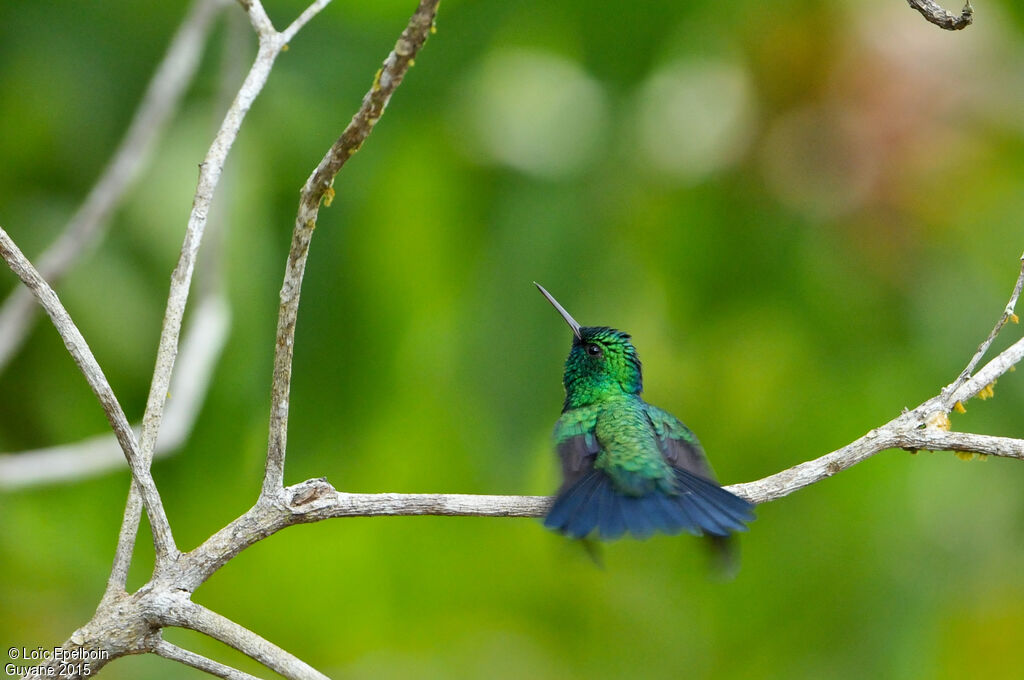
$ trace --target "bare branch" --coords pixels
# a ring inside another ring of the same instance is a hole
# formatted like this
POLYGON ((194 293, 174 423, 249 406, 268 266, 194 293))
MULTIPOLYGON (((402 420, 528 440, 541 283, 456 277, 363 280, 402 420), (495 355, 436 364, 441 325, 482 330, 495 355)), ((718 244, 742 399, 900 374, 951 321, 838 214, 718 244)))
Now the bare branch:
MULTIPOLYGON (((178 371, 171 382, 170 389, 172 397, 168 403, 162 437, 157 442, 155 457, 160 457, 179 449, 191 431, 206 394, 214 369, 227 337, 230 315, 227 299, 222 294, 208 294, 194 312, 184 339, 178 371)), ((82 479, 124 467, 124 456, 113 433, 89 438, 79 442, 10 454, 0 454, 0 491, 38 485, 82 479)))
MULTIPOLYGON (((187 85, 191 82, 202 54, 202 49, 216 13, 225 5, 224 0, 197 0, 190 9, 172 40, 146 91, 131 123, 117 150, 101 176, 60 236, 37 260, 41 276, 54 285, 91 245, 101 238, 112 212, 132 185, 147 162, 155 142, 162 134, 170 117, 177 109, 187 85)), ((20 348, 28 334, 36 309, 32 295, 27 289, 17 287, 0 308, 0 371, 20 348)))
POLYGON ((330 680, 326 676, 291 654, 242 626, 221 615, 191 601, 181 590, 155 595, 143 602, 143 612, 147 619, 160 626, 171 626, 187 628, 207 635, 236 649, 285 677, 294 680, 330 680))
POLYGON ((135 436, 119 403, 88 345, 54 292, 25 257, 4 229, 0 226, 0 255, 36 297, 51 319, 72 357, 99 401, 127 460, 137 483, 153 529, 154 541, 157 551, 170 556, 177 555, 170 527, 157 490, 146 464, 141 460, 135 436))
POLYGON ((432 30, 439 0, 421 0, 392 51, 385 60, 352 120, 307 180, 302 190, 281 293, 273 375, 268 451, 261 498, 274 498, 280 493, 283 485, 294 337, 302 281, 309 247, 318 216, 321 200, 326 196, 328 206, 333 195, 332 184, 336 175, 349 158, 357 152, 371 132, 432 30))
POLYGON ((256 677, 172 644, 161 639, 154 647, 152 651, 156 654, 165 658, 179 662, 218 677, 228 680, 261 680, 256 677))
POLYGON ((546 496, 509 496, 458 494, 399 494, 395 493, 365 494, 339 492, 324 479, 312 479, 286 488, 282 491, 276 504, 257 502, 252 508, 216 533, 194 550, 182 556, 177 566, 180 570, 175 582, 183 591, 192 592, 229 561, 248 547, 289 526, 340 517, 399 516, 424 515, 510 517, 539 517, 546 511, 553 499, 546 496))
POLYGON ((895 446, 912 451, 926 450, 931 451, 952 451, 960 453, 972 453, 1024 460, 1024 440, 1011 438, 950 431, 934 428, 897 432, 895 446))
POLYGON ((1015 307, 1024 286, 1024 255, 1021 255, 1021 270, 1010 298, 1001 316, 986 339, 982 343, 966 367, 952 384, 943 390, 943 395, 946 399, 947 411, 952 407, 956 400, 952 400, 953 395, 969 378, 977 365, 1007 322, 1013 320, 1016 324, 1019 320, 1015 312, 1015 307))
POLYGON ((946 30, 962 30, 973 22, 973 8, 969 0, 966 3, 959 17, 944 9, 932 0, 907 0, 910 7, 916 10, 929 22, 946 30))

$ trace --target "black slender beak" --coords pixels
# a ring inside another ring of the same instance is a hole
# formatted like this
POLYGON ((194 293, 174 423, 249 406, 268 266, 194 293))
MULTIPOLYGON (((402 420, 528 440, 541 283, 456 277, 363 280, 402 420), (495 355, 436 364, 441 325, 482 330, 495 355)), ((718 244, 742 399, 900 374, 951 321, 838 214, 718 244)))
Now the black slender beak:
POLYGON ((577 339, 582 340, 580 326, 556 299, 542 286, 538 283, 534 282, 541 293, 555 308, 570 327, 573 333, 577 339))

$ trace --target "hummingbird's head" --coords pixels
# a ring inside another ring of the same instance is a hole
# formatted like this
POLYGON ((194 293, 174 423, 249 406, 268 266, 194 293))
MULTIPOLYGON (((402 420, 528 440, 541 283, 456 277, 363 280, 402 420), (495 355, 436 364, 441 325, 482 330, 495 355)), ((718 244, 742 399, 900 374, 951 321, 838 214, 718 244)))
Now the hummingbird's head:
POLYGON ((606 327, 581 327, 579 337, 574 336, 573 344, 566 362, 563 380, 567 393, 578 391, 594 391, 606 394, 618 391, 629 394, 639 394, 642 390, 642 378, 641 363, 628 333, 606 327))
POLYGON ((565 408, 575 408, 594 403, 605 397, 617 394, 639 394, 642 389, 642 379, 641 364, 636 350, 627 333, 606 327, 581 327, 555 299, 540 285, 536 284, 542 293, 561 315, 573 331, 573 344, 566 362, 563 381, 566 392, 565 408))

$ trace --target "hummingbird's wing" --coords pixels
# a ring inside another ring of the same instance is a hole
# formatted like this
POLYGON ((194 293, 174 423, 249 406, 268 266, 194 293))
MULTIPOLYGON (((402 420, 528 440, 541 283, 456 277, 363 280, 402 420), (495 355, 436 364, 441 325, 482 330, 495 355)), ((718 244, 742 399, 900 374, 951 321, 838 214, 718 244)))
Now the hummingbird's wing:
POLYGON ((562 490, 568 489, 593 469, 594 461, 601 449, 595 432, 598 409, 582 408, 566 412, 560 417, 555 426, 554 437, 562 468, 563 478, 562 490))
MULTIPOLYGON (((651 431, 645 431, 648 446, 653 447, 661 438, 667 443, 645 455, 652 457, 661 451, 671 470, 671 487, 653 484, 643 492, 631 493, 615 482, 608 468, 615 468, 614 463, 595 467, 596 458, 614 454, 615 450, 608 439, 603 446, 597 435, 597 418, 608 418, 608 408, 587 407, 565 411, 556 425, 555 437, 563 468, 564 483, 544 521, 545 526, 574 538, 583 538, 595 532, 603 540, 615 539, 627 532, 638 538, 644 538, 656 532, 675 534, 685 532, 723 537, 733 532, 745 530, 745 523, 753 519, 751 504, 723 489, 708 477, 710 469, 694 436, 676 419, 658 408, 645 418, 634 404, 632 414, 641 416, 640 428, 645 428, 650 423, 651 431), (691 466, 699 466, 699 470, 691 471, 691 466)), ((627 466, 617 473, 636 473, 627 466)), ((626 443, 639 441, 635 436, 624 438, 626 443)))
MULTIPOLYGON (((695 434, 675 416, 653 405, 646 404, 646 409, 658 439, 658 444, 664 458, 669 464, 711 481, 717 481, 713 470, 695 434)), ((739 569, 738 547, 732 537, 709 535, 714 572, 724 579, 731 579, 739 569)))
POLYGON ((712 481, 717 480, 714 472, 695 434, 675 416, 653 405, 645 404, 646 410, 656 433, 659 447, 665 460, 671 465, 712 481))

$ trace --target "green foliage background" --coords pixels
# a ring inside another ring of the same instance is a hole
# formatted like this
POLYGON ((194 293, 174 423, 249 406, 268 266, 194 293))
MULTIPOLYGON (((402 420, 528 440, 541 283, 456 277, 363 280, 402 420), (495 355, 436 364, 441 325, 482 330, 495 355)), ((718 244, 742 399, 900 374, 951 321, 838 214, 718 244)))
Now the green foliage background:
MULTIPOLYGON (((362 152, 342 172, 313 242, 297 333, 287 481, 324 476, 342 490, 544 494, 558 484, 548 436, 561 404, 560 374, 570 334, 530 284, 540 280, 583 322, 630 330, 645 363, 647 398, 679 415, 700 435, 725 483, 753 480, 832 450, 934 394, 958 373, 1002 309, 1017 273, 1024 205, 1024 16, 1017 2, 978 2, 976 26, 952 35, 929 25, 898 0, 733 0, 721 3, 444 0, 434 35, 362 152), (675 133, 643 120, 659 72, 683 102, 665 114, 675 133)), ((743 543, 743 569, 732 583, 708 580, 701 545, 688 537, 610 544, 604 571, 535 520, 466 518, 349 519, 289 529, 243 553, 197 592, 195 597, 338 678, 898 678, 1021 677, 1024 640, 1024 465, 1010 460, 964 463, 950 455, 893 451, 763 508, 743 543)), ((409 15, 413 2, 337 0, 296 38, 250 113, 229 163, 222 195, 233 330, 200 419, 186 447, 153 468, 179 543, 189 549, 251 505, 262 474, 277 297, 300 185, 350 117, 409 15)), ((15 1, 0 3, 0 224, 34 257, 65 223, 109 159, 185 7, 176 3, 15 1)), ((221 21, 186 101, 145 175, 114 218, 110 235, 59 288, 132 419, 145 405, 169 275, 177 256, 200 161, 222 110, 217 77, 228 32, 221 21)), ((88 619, 105 585, 128 484, 125 471, 85 482, 0 494, 0 645, 50 647, 88 619)), ((13 452, 105 432, 101 412, 49 324, 38 323, 29 343, 0 378, 0 450, 13 452)), ((952 422, 957 429, 1024 438, 1024 380, 1012 374, 952 422)), ((103 678, 198 678, 198 672, 149 656, 117 660, 103 678)), ((168 630, 166 638, 259 674, 253 663, 201 636, 168 630)), ((304 6, 295 0, 268 0, 268 12, 281 27, 304 6)), ((145 533, 131 583, 141 586, 150 567, 145 533)), ((0 276, 0 294, 14 288, 14 276, 0 276)), ((1000 348, 1021 334, 1010 326, 1000 348)))

